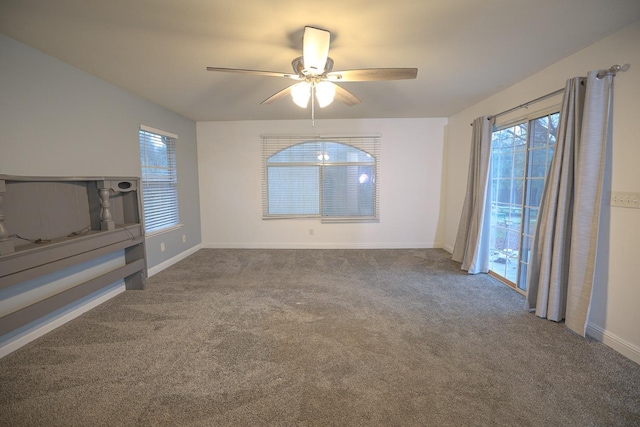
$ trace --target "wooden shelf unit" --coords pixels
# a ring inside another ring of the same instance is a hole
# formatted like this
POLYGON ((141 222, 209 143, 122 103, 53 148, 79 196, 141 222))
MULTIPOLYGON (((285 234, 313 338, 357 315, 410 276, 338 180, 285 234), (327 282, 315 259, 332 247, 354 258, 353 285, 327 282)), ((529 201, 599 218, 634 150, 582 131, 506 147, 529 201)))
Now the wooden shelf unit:
POLYGON ((107 177, 25 177, 0 175, 0 291, 7 291, 16 286, 24 287, 25 283, 65 269, 81 268, 80 264, 120 251, 124 251, 124 264, 42 299, 36 297, 31 304, 22 304, 18 307, 4 307, 0 315, 0 338, 7 334, 46 316, 120 280, 124 280, 126 289, 145 289, 146 282, 145 241, 139 178, 107 177))

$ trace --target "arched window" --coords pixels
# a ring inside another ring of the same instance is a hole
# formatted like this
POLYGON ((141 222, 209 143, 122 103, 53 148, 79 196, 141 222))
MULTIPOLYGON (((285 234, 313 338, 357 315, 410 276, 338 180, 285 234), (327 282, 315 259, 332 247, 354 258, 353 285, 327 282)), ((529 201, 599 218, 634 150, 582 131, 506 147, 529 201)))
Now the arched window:
POLYGON ((377 191, 378 137, 337 138, 325 139, 319 138, 307 139, 287 137, 263 137, 264 180, 263 185, 263 218, 301 218, 318 217, 324 220, 349 221, 377 220, 378 216, 378 200, 377 191))

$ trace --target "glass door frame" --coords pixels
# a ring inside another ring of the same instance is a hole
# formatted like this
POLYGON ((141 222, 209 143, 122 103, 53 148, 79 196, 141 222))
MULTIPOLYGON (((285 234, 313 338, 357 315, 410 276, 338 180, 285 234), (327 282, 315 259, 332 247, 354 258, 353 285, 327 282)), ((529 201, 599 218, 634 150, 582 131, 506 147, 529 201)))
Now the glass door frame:
POLYGON ((489 175, 491 192, 489 203, 491 203, 490 235, 491 247, 489 273, 520 293, 525 294, 527 287, 526 278, 528 267, 528 261, 543 189, 555 149, 559 113, 555 108, 548 111, 516 120, 494 129, 492 136, 491 166, 489 175), (504 155, 506 151, 494 153, 494 134, 500 132, 512 129, 510 151, 511 158, 510 177, 495 175, 493 168, 502 166, 495 159, 500 160, 500 154, 504 155), (517 250, 512 248, 512 234, 516 232, 510 225, 514 222, 514 213, 519 210, 519 225, 517 229, 517 250), (506 247, 499 250, 495 247, 497 229, 502 229, 505 234, 502 238, 503 245, 506 239, 506 247), (500 182, 509 180, 509 203, 504 202, 504 188, 500 187, 500 182), (515 275, 508 273, 509 262, 517 261, 515 275), (504 275, 490 267, 504 263, 504 275), (516 156, 524 154, 521 166, 515 166, 516 156), (519 134, 525 129, 524 144, 516 144, 518 140, 523 141, 519 134), (500 226, 498 222, 501 216, 505 218, 505 226, 500 226), (514 176, 517 167, 522 169, 521 176, 514 176), (519 180, 522 188, 517 189, 519 180), (516 194, 520 200, 513 200, 516 194), (540 138, 540 130, 545 137, 540 138), (506 218, 504 211, 507 207, 506 218), (523 145, 524 149, 517 149, 523 145), (539 122, 543 119, 546 123, 539 122))

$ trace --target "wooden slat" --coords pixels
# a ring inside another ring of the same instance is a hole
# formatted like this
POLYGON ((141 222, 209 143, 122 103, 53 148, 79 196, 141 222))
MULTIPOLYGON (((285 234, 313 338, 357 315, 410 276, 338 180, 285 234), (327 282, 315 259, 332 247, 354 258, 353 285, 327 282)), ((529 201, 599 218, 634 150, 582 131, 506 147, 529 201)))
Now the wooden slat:
POLYGON ((0 336, 4 335, 30 323, 61 308, 121 279, 135 274, 144 268, 144 260, 140 259, 102 275, 62 292, 31 305, 1 318, 0 319, 0 336))
MULTIPOLYGON (((140 245, 141 241, 140 238, 135 240, 127 240, 104 246, 99 247, 96 249, 59 259, 55 261, 44 264, 31 268, 19 271, 15 273, 0 277, 0 289, 9 287, 26 281, 32 279, 61 270, 104 255, 133 246, 140 245)), ((126 261, 131 261, 131 258, 126 261)))
MULTIPOLYGON (((130 242, 134 244, 141 243, 142 235, 141 224, 123 226, 111 231, 94 231, 87 235, 68 238, 56 239, 50 243, 32 245, 28 248, 22 249, 18 248, 18 251, 0 257, 0 278, 14 274, 30 269, 37 269, 47 264, 68 258, 72 258, 80 254, 118 243, 123 242, 130 242)), ((38 275, 46 274, 48 270, 45 266, 38 275)), ((0 279, 0 287, 4 287, 2 283, 0 279)), ((72 261, 69 265, 75 264, 72 261)))

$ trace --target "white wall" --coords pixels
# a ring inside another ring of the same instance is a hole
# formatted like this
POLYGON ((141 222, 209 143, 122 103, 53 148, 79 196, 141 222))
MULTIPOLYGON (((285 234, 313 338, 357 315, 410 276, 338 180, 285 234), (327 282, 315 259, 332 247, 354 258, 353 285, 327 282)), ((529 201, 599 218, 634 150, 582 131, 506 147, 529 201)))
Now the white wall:
MULTIPOLYGON (((612 65, 630 63, 632 68, 625 73, 620 73, 615 79, 612 174, 612 191, 640 191, 640 141, 638 129, 640 114, 640 21, 566 58, 511 87, 449 118, 448 138, 446 148, 446 192, 445 209, 447 213, 444 234, 444 247, 451 252, 454 244, 465 191, 471 134, 470 122, 476 117, 486 114, 495 114, 563 87, 567 78, 584 75, 590 70, 608 68, 612 65)), ((637 273, 638 254, 640 254, 640 209, 611 208, 609 251, 608 274, 595 285, 588 334, 600 339, 617 350, 640 363, 640 279, 637 273)))
POLYGON ((316 120, 315 127, 311 127, 311 120, 273 121, 205 122, 197 123, 198 159, 203 246, 213 247, 268 248, 385 248, 442 247, 440 208, 444 134, 447 119, 424 119, 316 120), (381 134, 380 191, 380 223, 344 224, 323 224, 317 219, 293 220, 262 220, 261 191, 261 134, 381 134))

